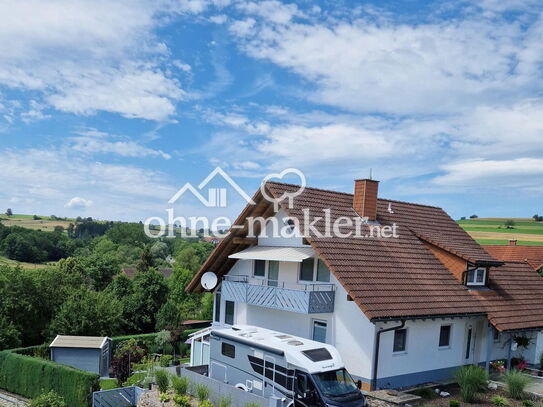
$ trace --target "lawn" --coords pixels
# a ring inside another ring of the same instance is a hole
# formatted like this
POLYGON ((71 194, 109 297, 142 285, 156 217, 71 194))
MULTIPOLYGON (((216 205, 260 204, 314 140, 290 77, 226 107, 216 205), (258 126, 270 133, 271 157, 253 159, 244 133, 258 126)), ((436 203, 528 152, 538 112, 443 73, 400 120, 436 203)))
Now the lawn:
POLYGON ((517 244, 528 245, 543 245, 543 222, 536 222, 532 219, 528 218, 481 218, 479 219, 469 219, 457 221, 461 227, 471 235, 476 240, 481 244, 508 244, 509 239, 517 239, 517 244), (514 222, 514 226, 510 228, 505 227, 505 222, 510 219, 514 222))
POLYGON ((113 379, 101 379, 100 382, 100 386, 101 390, 109 390, 114 389, 118 387, 117 383, 117 379, 111 378, 113 379))

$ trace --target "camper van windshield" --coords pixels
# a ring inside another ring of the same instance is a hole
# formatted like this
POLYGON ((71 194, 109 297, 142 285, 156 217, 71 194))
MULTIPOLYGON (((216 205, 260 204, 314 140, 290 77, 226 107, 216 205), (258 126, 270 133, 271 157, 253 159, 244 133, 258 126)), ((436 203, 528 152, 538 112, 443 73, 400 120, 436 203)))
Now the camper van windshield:
POLYGON ((317 385, 323 394, 328 397, 339 397, 358 392, 358 388, 349 373, 344 369, 314 374, 313 377, 317 385))

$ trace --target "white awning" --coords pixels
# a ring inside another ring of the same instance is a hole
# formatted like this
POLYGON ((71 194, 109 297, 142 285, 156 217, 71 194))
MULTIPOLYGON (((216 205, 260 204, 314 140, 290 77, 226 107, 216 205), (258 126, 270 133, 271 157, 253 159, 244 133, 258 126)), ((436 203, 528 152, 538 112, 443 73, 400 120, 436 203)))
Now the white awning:
POLYGON ((301 247, 283 247, 261 246, 253 246, 237 253, 230 255, 229 258, 238 259, 245 259, 266 260, 277 261, 300 262, 307 258, 313 257, 315 254, 313 248, 301 247))

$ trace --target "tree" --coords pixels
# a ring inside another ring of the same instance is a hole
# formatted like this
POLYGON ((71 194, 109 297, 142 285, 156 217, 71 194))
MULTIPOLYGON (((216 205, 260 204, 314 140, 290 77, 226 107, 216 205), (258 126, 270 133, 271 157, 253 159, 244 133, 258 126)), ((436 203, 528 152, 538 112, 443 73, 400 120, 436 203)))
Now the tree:
POLYGON ((160 309, 167 299, 168 291, 168 286, 162 274, 158 273, 153 268, 147 272, 141 273, 136 273, 133 282, 133 293, 129 298, 127 304, 133 325, 138 332, 152 332, 155 327, 157 314, 160 309))
POLYGON ((479 217, 475 214, 474 214, 470 216, 470 219, 476 219, 479 217))
POLYGON ((4 316, 0 316, 0 350, 7 349, 11 349, 16 348, 21 346, 20 331, 4 316))
POLYGON ((190 271, 194 273, 199 269, 200 265, 200 259, 195 248, 189 246, 183 249, 177 253, 176 258, 176 264, 180 267, 190 271))
POLYGON ((6 211, 6 215, 8 216, 12 216, 13 214, 11 207, 10 209, 9 207, 6 211))
POLYGON ((54 336, 58 334, 63 335, 104 336, 111 336, 121 333, 122 317, 122 307, 120 302, 112 295, 106 292, 98 292, 86 289, 79 289, 72 294, 62 305, 51 322, 49 329, 50 336, 54 336))
POLYGON ((130 376, 132 371, 132 364, 140 363, 145 355, 145 350, 138 345, 135 339, 131 339, 126 341, 121 342, 116 348, 113 356, 111 365, 119 386, 121 387, 127 380, 130 376))
POLYGON ((505 225, 507 229, 513 229, 515 225, 515 222, 513 220, 509 219, 505 221, 504 224, 505 225))
POLYGON ((154 267, 155 263, 154 257, 151 250, 151 246, 148 244, 143 247, 143 250, 140 257, 140 258, 137 264, 136 265, 136 270, 139 272, 144 272, 148 271, 152 268, 154 267))
POLYGON ((536 213, 533 217, 534 221, 537 222, 542 222, 543 220, 543 216, 541 216, 537 214, 536 213))

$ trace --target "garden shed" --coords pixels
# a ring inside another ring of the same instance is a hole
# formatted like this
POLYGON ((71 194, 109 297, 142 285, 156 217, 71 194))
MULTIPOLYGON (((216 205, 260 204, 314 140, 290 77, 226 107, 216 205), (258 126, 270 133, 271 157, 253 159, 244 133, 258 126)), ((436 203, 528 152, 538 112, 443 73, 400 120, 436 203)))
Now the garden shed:
POLYGON ((108 377, 111 355, 111 339, 106 337, 72 336, 58 335, 49 346, 50 352, 51 360, 61 364, 67 365, 85 371, 96 373, 103 377, 108 377))

